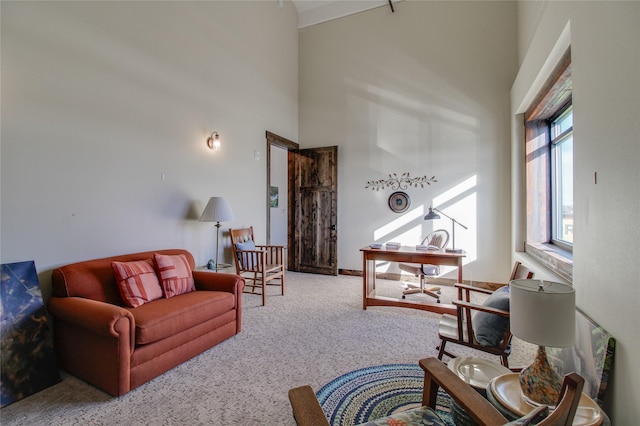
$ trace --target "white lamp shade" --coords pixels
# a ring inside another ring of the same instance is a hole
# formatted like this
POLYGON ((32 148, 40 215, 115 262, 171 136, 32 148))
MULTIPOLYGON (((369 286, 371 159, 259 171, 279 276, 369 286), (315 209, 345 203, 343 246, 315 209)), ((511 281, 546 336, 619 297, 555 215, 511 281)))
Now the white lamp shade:
POLYGON ((235 220, 233 214, 229 205, 227 201, 224 197, 211 197, 208 202, 199 220, 202 222, 229 222, 235 220))
POLYGON ((576 340, 575 319, 575 290, 570 285, 540 280, 512 280, 510 284, 510 327, 512 334, 523 340, 540 346, 551 347, 569 347, 574 345, 576 340), (542 291, 539 290, 542 285, 542 291))

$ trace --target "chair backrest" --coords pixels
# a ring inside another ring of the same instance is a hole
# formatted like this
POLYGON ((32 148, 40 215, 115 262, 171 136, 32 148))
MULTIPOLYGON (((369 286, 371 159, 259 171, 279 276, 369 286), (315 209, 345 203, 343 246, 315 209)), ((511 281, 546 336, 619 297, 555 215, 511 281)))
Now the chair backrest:
POLYGON ((449 239, 449 232, 443 229, 439 229, 432 232, 427 235, 422 242, 422 244, 438 246, 441 249, 446 247, 448 243, 449 239))
POLYGON ((564 376, 560 395, 560 400, 555 410, 545 419, 537 424, 543 426, 568 426, 572 425, 580 400, 584 383, 584 379, 579 375, 574 372, 564 376))
POLYGON ((230 234, 232 248, 238 243, 243 243, 252 240, 255 242, 253 228, 252 226, 247 228, 235 229, 230 229, 230 234))
POLYGON ((252 225, 248 228, 232 229, 229 230, 230 233, 231 245, 234 261, 236 268, 236 273, 239 275, 248 270, 253 270, 258 263, 257 260, 257 256, 254 254, 245 253, 244 255, 238 252, 238 245, 252 241, 255 246, 254 234, 252 225))
POLYGON ((516 279, 529 279, 533 278, 534 273, 524 266, 520 262, 516 261, 510 277, 509 282, 516 279))

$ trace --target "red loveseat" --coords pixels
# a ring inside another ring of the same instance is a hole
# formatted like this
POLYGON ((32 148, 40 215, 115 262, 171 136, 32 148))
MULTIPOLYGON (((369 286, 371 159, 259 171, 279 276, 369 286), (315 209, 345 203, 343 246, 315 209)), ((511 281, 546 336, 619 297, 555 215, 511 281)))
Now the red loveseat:
POLYGON ((120 396, 156 377, 241 331, 242 293, 245 283, 242 276, 194 270, 194 258, 187 250, 171 249, 138 253, 81 262, 64 266, 54 270, 52 274, 53 295, 48 304, 48 309, 54 320, 54 342, 59 365, 62 369, 115 396, 120 396), (112 261, 125 262, 153 259, 156 253, 166 255, 185 255, 191 269, 196 290, 171 297, 156 299, 134 308, 125 305, 120 295, 112 266, 112 261))

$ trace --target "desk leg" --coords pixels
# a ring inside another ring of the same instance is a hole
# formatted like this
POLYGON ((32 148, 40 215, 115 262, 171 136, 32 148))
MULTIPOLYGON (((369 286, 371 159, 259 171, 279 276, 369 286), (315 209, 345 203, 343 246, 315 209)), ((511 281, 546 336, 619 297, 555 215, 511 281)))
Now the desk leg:
POLYGON ((376 267, 376 263, 375 259, 370 259, 365 252, 363 255, 363 309, 366 310, 368 305, 367 298, 375 292, 376 267))
POLYGON ((462 258, 459 258, 458 261, 458 283, 463 283, 463 272, 462 267, 463 265, 462 258))
POLYGON ((367 265, 368 263, 367 258, 367 254, 363 252, 363 309, 366 310, 367 308, 367 300, 368 290, 367 286, 368 276, 367 265))

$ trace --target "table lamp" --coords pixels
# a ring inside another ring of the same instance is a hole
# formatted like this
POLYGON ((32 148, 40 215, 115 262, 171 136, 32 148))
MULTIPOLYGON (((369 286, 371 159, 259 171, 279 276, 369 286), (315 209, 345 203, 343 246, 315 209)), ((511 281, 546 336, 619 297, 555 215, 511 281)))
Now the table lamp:
POLYGON ((216 236, 215 265, 216 272, 218 269, 218 256, 219 242, 220 222, 234 221, 234 217, 227 200, 223 197, 211 197, 208 202, 199 220, 202 222, 216 222, 215 226, 217 227, 216 236))
POLYGON ((525 341, 538 345, 536 357, 533 363, 521 371, 519 379, 521 389, 524 399, 535 404, 553 406, 557 404, 561 389, 562 379, 548 360, 545 347, 569 347, 574 345, 576 340, 575 321, 575 291, 570 285, 540 280, 523 280, 510 281, 510 328, 513 335, 525 341))

